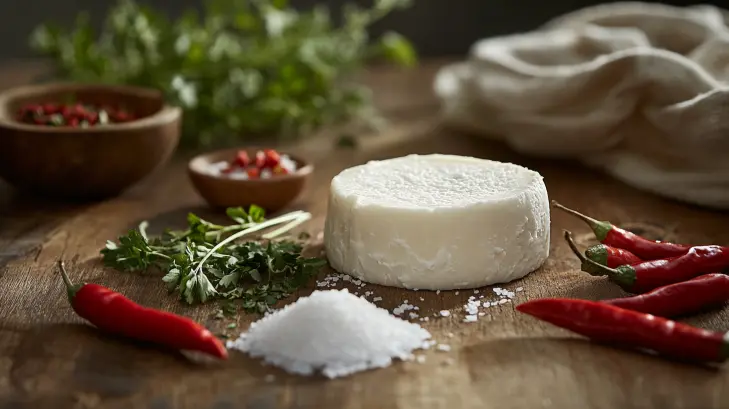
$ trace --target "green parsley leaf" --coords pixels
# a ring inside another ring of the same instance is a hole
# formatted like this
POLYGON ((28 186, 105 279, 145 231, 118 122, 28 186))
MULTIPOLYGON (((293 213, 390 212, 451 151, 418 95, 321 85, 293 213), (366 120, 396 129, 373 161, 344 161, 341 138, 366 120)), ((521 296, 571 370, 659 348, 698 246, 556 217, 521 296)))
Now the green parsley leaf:
MULTIPOLYGON (((293 240, 260 239, 245 241, 237 240, 247 235, 248 229, 257 229, 286 222, 296 224, 310 217, 309 213, 295 212, 270 220, 265 220, 263 209, 252 205, 247 211, 241 208, 229 208, 226 213, 236 223, 229 225, 217 225, 192 214, 187 217, 188 229, 181 231, 168 230, 160 237, 148 237, 146 231, 148 224, 144 221, 138 228, 119 238, 118 243, 109 241, 101 252, 104 264, 121 271, 144 271, 155 268, 164 272, 162 280, 170 292, 177 292, 180 298, 189 304, 204 303, 213 299, 226 300, 223 309, 234 313, 238 305, 248 312, 264 312, 272 305, 308 283, 326 263, 324 259, 302 257, 302 244, 293 240)), ((281 234, 286 233, 288 227, 275 229, 281 234)))

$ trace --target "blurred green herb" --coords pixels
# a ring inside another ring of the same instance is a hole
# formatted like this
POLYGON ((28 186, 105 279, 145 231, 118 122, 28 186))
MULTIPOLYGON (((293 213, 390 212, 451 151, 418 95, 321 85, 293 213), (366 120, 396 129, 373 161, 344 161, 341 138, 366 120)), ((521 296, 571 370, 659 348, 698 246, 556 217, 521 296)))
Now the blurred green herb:
POLYGON ((319 6, 303 13, 290 8, 287 0, 208 0, 202 14, 191 11, 174 20, 130 0, 121 0, 110 12, 100 33, 94 31, 86 14, 79 15, 73 29, 69 31, 52 24, 39 26, 32 35, 31 46, 40 53, 53 58, 62 77, 74 80, 146 86, 163 90, 170 102, 185 109, 182 144, 191 147, 229 142, 254 135, 275 135, 279 137, 295 137, 324 125, 358 122, 371 125, 380 120, 372 106, 370 89, 352 82, 352 76, 370 59, 383 58, 404 66, 413 66, 418 59, 410 43, 399 34, 390 32, 375 41, 369 38, 367 28, 394 10, 408 7, 413 0, 376 0, 370 10, 347 4, 343 9, 342 24, 335 26, 328 9, 319 6))
POLYGON ((139 227, 120 237, 118 242, 109 241, 101 252, 104 264, 121 271, 144 271, 154 267, 166 273, 163 278, 170 292, 176 292, 189 304, 205 302, 212 299, 225 299, 218 317, 233 315, 237 303, 248 312, 264 312, 272 305, 307 283, 326 262, 320 258, 306 258, 301 255, 302 247, 296 240, 273 240, 309 218, 310 214, 303 212, 294 212, 269 220, 265 220, 263 209, 252 205, 248 211, 241 208, 229 208, 226 213, 235 223, 230 225, 220 225, 209 222, 191 213, 187 217, 188 228, 183 231, 168 230, 160 237, 150 238, 147 234, 147 222, 142 222, 139 227), (286 223, 286 224, 263 236, 263 240, 237 242, 240 238, 256 231, 286 223))

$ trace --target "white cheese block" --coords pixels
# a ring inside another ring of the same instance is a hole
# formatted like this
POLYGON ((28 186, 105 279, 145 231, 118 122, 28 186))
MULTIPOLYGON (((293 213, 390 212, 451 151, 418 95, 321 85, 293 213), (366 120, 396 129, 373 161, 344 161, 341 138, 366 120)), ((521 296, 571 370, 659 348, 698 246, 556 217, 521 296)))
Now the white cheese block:
POLYGON ((326 254, 332 268, 367 282, 389 286, 436 290, 471 288, 506 282, 522 277, 541 266, 548 256, 550 241, 550 217, 547 191, 540 174, 517 165, 467 157, 444 155, 411 156, 372 162, 344 170, 332 180, 324 236, 326 254))

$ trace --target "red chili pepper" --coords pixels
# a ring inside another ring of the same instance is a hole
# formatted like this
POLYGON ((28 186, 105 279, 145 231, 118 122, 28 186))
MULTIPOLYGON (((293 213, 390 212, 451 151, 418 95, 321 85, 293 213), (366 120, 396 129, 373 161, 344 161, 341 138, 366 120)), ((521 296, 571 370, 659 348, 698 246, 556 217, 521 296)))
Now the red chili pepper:
POLYGON ((167 312, 144 307, 137 304, 118 293, 97 284, 86 284, 74 285, 70 280, 65 270, 64 262, 60 261, 59 266, 68 294, 69 301, 77 314, 102 330, 142 341, 151 342, 179 350, 191 350, 203 352, 221 359, 226 359, 228 355, 227 351, 221 342, 207 329, 188 318, 180 316, 167 312))
POLYGON ((667 285, 685 281, 713 271, 720 271, 729 267, 729 253, 726 249, 719 246, 700 246, 692 247, 689 252, 681 256, 666 259, 645 261, 636 264, 619 266, 613 269, 599 264, 587 258, 580 253, 572 239, 570 231, 565 231, 564 236, 569 246, 582 263, 584 271, 590 273, 593 269, 599 272, 590 274, 608 276, 610 280, 616 283, 626 291, 634 293, 643 293, 667 285), (584 268, 585 264, 591 264, 589 268, 584 268))
MULTIPOLYGON (((602 244, 598 244, 588 248, 585 252, 585 256, 589 259, 599 264, 612 268, 614 268, 622 265, 638 263, 643 261, 632 253, 626 250, 613 247, 602 244)), ((589 269, 591 274, 599 274, 598 269, 593 268, 591 264, 586 264, 582 267, 589 269)))
POLYGON ((652 260, 678 256, 687 253, 692 246, 688 245, 659 242, 646 239, 633 233, 618 227, 606 221, 599 221, 562 205, 555 201, 551 201, 553 206, 579 218, 589 225, 600 242, 607 245, 627 250, 644 260, 652 260))
POLYGON ((89 112, 91 113, 86 114, 85 118, 88 122, 89 124, 93 125, 97 123, 99 118, 98 113, 94 112, 89 112))
MULTIPOLYGON (((21 107, 18 111, 16 118, 19 122, 53 126, 77 126, 80 124, 96 125, 100 124, 99 115, 101 111, 97 106, 79 104, 67 105, 61 105, 53 103, 46 103, 41 105, 35 104, 31 104, 21 107), (48 116, 53 117, 57 115, 61 117, 62 121, 56 119, 48 120, 48 116)), ((128 122, 136 119, 132 113, 121 110, 106 111, 106 117, 113 123, 119 123, 128 122)), ((104 125, 110 121, 102 121, 104 125)))
POLYGON ((49 103, 42 105, 43 114, 50 115, 57 113, 59 110, 59 106, 55 104, 49 103))
POLYGON ((684 360, 702 362, 724 362, 729 354, 729 343, 725 338, 725 334, 708 331, 656 316, 619 308, 608 304, 586 300, 553 298, 536 300, 518 305, 516 309, 521 312, 587 337, 596 341, 615 344, 635 348, 651 350, 663 355, 684 360))
POLYGON ((720 306, 729 300, 729 276, 715 273, 700 276, 690 280, 661 287, 647 293, 631 297, 619 298, 600 301, 621 308, 668 318, 696 313, 709 308, 720 306))
POLYGON ((237 152, 236 157, 234 161, 234 163, 243 168, 245 168, 249 166, 251 162, 250 158, 247 152, 243 150, 237 152))
POLYGON ((281 160, 279 153, 272 149, 271 149, 264 150, 265 159, 265 163, 264 166, 268 168, 273 168, 279 165, 280 163, 280 158, 281 160))
POLYGON ((259 178, 260 174, 260 172, 259 168, 248 168, 246 171, 248 175, 249 179, 255 179, 259 178))

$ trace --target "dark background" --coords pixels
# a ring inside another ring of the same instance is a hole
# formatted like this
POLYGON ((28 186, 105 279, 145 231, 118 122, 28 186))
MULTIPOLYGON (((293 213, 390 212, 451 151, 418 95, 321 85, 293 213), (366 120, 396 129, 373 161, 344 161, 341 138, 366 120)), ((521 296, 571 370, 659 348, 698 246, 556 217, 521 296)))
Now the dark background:
MULTIPOLYGON (((584 0, 416 0, 412 8, 389 17, 373 30, 375 34, 385 29, 395 29, 410 38, 423 56, 436 56, 464 54, 475 40, 484 37, 529 30, 558 15, 600 2, 584 0)), ((53 21, 71 25, 78 11, 87 10, 94 20, 103 20, 108 9, 116 1, 102 0, 77 0, 73 1, 51 0, 0 0, 0 59, 22 58, 33 56, 27 46, 28 35, 35 26, 42 22, 53 21)), ((139 0, 140 3, 146 3, 175 15, 190 7, 199 7, 203 0, 139 0)), ((346 0, 292 0, 291 4, 300 8, 307 8, 314 4, 324 2, 335 8, 345 4, 346 0)), ((729 6, 729 0, 716 0, 705 2, 673 0, 664 4, 685 5, 706 3, 729 6)), ((361 4, 368 4, 372 2, 357 0, 361 4)))

